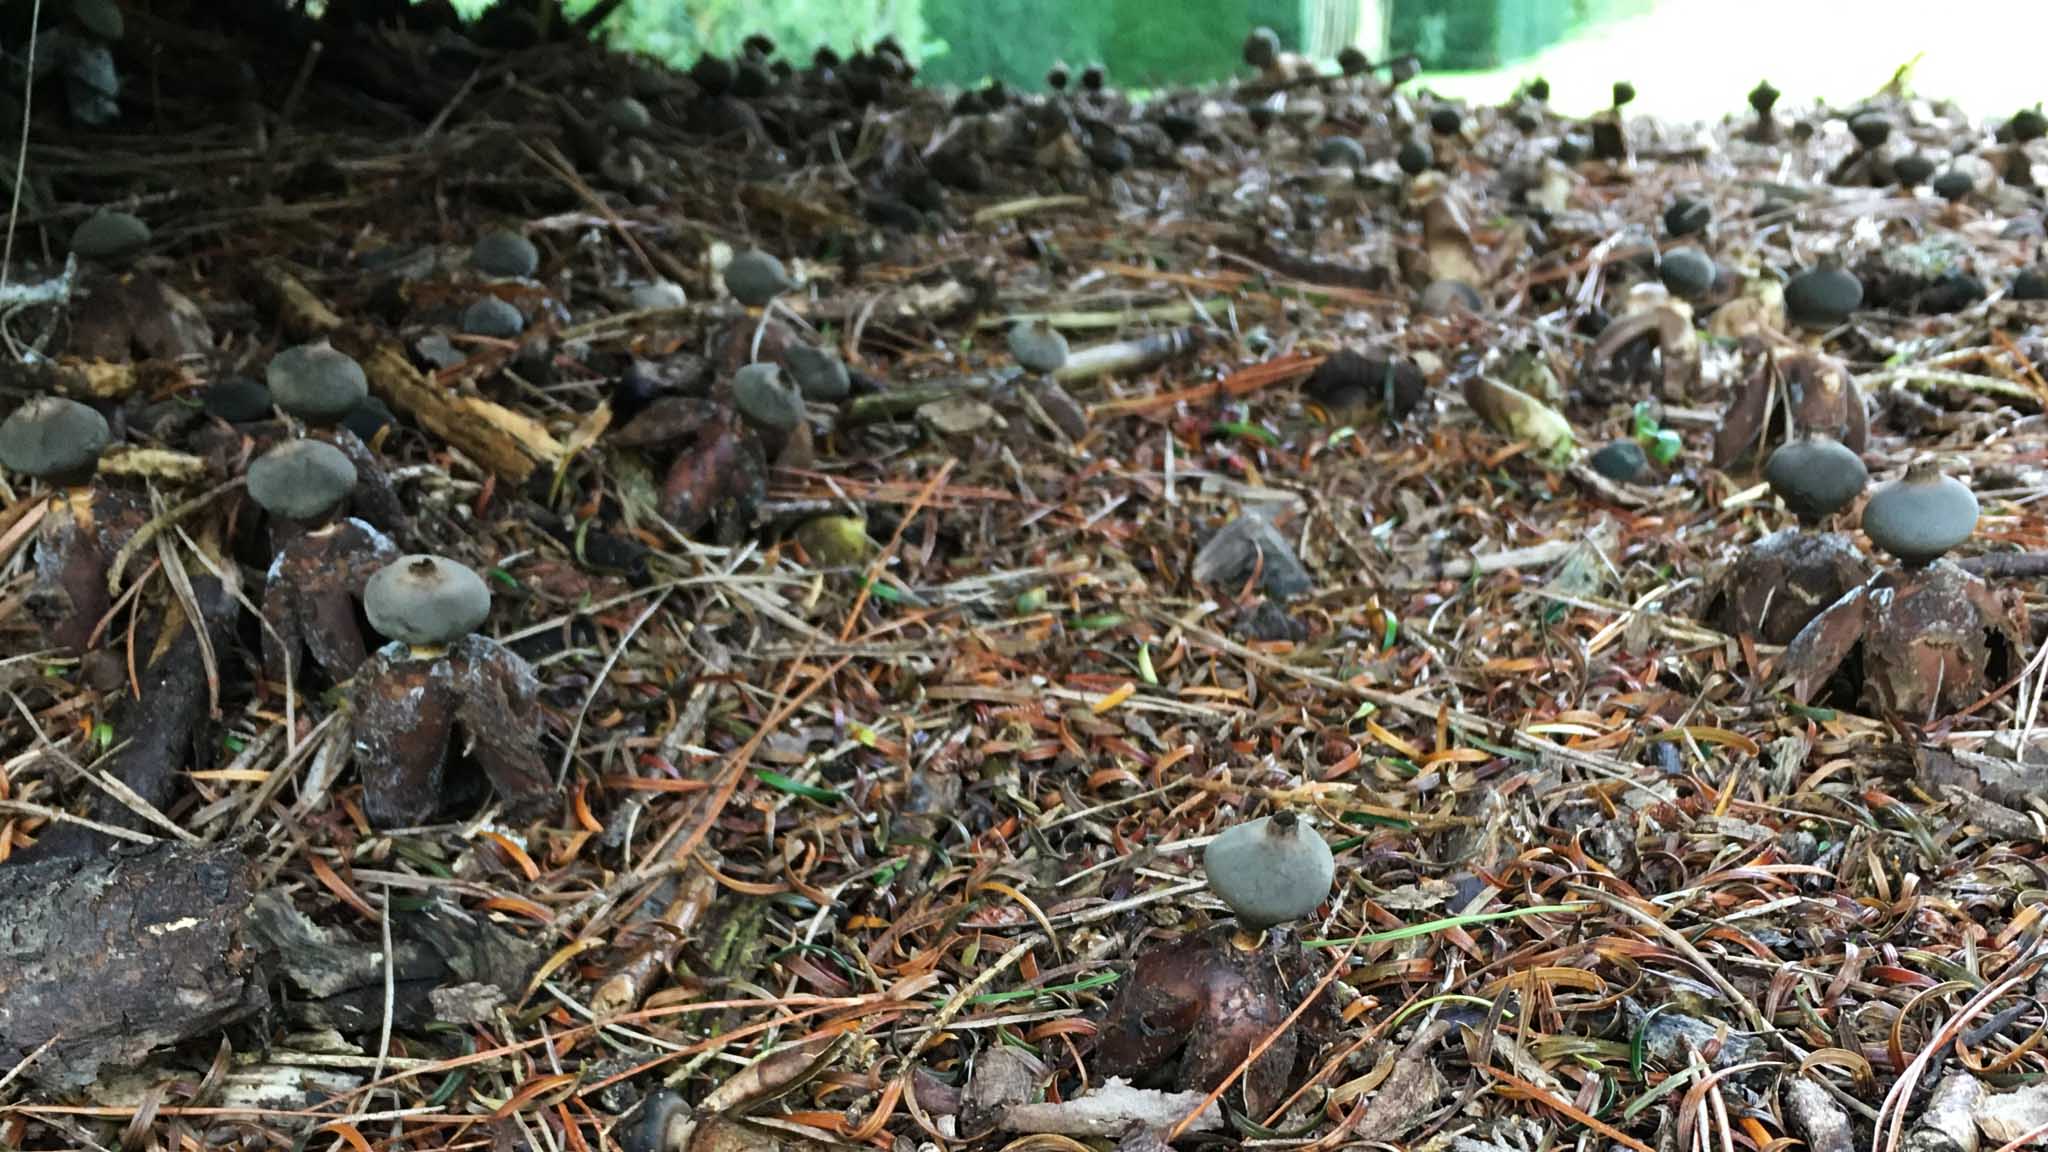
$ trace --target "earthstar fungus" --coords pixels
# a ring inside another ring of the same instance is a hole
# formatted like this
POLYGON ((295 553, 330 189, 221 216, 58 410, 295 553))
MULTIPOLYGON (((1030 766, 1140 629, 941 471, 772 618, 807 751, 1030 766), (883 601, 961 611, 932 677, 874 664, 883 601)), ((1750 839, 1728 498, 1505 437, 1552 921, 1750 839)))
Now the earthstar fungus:
MULTIPOLYGON (((1335 866, 1327 844, 1292 812, 1282 812, 1228 829, 1208 846, 1204 859, 1211 887, 1237 915, 1237 923, 1153 945, 1139 956, 1101 1028, 1093 1066, 1102 1075, 1129 1077, 1140 1083, 1161 1082, 1182 1091, 1209 1091, 1224 1081, 1295 1009, 1312 980, 1307 954, 1282 924, 1312 913, 1327 897, 1335 866)), ((1316 1021, 1307 1019, 1280 1034, 1247 1069, 1241 1086, 1248 1113, 1263 1116, 1283 1099, 1305 1032, 1314 1032, 1316 1021)))
POLYGON ((468 567, 437 556, 415 555, 401 558, 369 578, 362 598, 371 626, 393 641, 362 664, 352 698, 352 745, 365 788, 365 812, 374 827, 386 828, 427 823, 444 804, 451 744, 458 730, 464 740, 457 752, 475 761, 514 820, 528 817, 543 807, 554 791, 539 756, 543 721, 538 705, 539 683, 530 665, 503 645, 474 631, 488 616, 492 597, 484 580, 468 567))

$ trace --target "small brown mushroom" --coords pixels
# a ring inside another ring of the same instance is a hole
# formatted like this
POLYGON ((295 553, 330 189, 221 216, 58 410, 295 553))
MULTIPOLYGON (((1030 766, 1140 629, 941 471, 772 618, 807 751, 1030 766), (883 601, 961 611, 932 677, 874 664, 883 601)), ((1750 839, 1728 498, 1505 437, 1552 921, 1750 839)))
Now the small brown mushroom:
POLYGON ((1626 314, 1613 321, 1603 331, 1590 352, 1590 362, 1596 367, 1615 361, 1634 367, 1647 368, 1648 349, 1654 348, 1662 367, 1655 386, 1659 396, 1672 401, 1688 395, 1701 378, 1701 354, 1691 305, 1675 298, 1661 285, 1644 284, 1631 291, 1626 314), (1623 357, 1624 351, 1641 346, 1644 350, 1638 358, 1623 357))
POLYGON ((1908 720, 1925 722, 1975 703, 1987 686, 2007 678, 2021 649, 2021 611, 2017 598, 2000 597, 1985 582, 1941 557, 1970 536, 1979 515, 1978 501, 1966 485, 1941 473, 1936 461, 1925 457, 1911 465, 1903 478, 1880 485, 1864 506, 1863 527, 1874 543, 1902 563, 1849 592, 1801 629, 1786 651, 1781 671, 1797 698, 1808 700, 1824 690, 1837 671, 1860 651, 1862 676, 1856 695, 1865 705, 1908 720))
POLYGON ((424 823, 442 806, 449 747, 459 727, 466 749, 515 818, 534 813, 553 792, 539 753, 542 718, 538 705, 539 684, 530 665, 495 640, 473 633, 490 612, 490 590, 472 569, 441 557, 418 555, 401 558, 369 579, 362 599, 375 629, 396 641, 364 662, 353 698, 353 752, 365 785, 365 813, 376 828, 424 823))

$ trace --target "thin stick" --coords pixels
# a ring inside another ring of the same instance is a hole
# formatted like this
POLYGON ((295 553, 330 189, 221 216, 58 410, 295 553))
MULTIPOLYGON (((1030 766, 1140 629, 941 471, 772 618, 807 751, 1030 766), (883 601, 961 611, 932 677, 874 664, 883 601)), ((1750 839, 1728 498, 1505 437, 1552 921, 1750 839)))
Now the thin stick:
POLYGON ((0 250, 0 289, 7 287, 11 266, 11 257, 25 176, 26 155, 30 132, 33 90, 36 76, 35 65, 41 5, 41 0, 35 0, 32 8, 30 33, 24 73, 23 112, 14 184, 5 238, 4 250, 0 250))
POLYGON ((674 589, 672 585, 655 598, 619 639, 612 653, 594 680, 580 707, 568 738, 555 783, 558 789, 562 786, 574 758, 581 731, 590 706, 634 637, 647 622, 665 603, 674 589))

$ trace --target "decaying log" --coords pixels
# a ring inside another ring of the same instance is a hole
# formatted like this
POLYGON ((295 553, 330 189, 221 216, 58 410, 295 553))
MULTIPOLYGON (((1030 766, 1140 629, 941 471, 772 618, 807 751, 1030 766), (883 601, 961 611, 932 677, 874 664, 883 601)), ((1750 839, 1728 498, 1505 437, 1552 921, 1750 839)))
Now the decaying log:
POLYGON ((53 1040, 23 1071, 28 1080, 51 1089, 76 1089, 92 1083, 102 1065, 131 1065, 159 1047, 215 1033, 268 1003, 242 929, 242 911, 252 899, 245 863, 235 850, 157 844, 0 867, 0 1064, 11 1068, 53 1040))

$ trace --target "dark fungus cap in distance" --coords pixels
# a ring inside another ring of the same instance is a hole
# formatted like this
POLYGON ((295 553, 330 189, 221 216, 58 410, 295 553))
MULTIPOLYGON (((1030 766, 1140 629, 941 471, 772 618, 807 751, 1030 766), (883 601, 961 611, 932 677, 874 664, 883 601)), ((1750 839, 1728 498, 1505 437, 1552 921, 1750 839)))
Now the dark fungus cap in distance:
POLYGON ((1272 28, 1260 26, 1254 29, 1247 37, 1243 46, 1243 61, 1252 67, 1263 70, 1271 67, 1279 58, 1282 48, 1278 35, 1272 28))
POLYGON ((112 262, 125 261, 139 252, 150 242, 151 232, 147 224, 132 214, 115 210, 102 210, 85 220, 72 235, 69 249, 82 259, 112 262))
POLYGON ((362 403, 369 390, 363 369, 354 359, 323 341, 290 348, 273 357, 266 368, 266 383, 276 404, 294 417, 309 421, 333 421, 342 419, 362 403))
POLYGON ((520 335, 525 326, 525 318, 516 306, 495 295, 487 295, 471 303, 465 310, 461 318, 461 326, 464 333, 469 335, 497 339, 511 339, 520 335))
POLYGON ((12 472, 37 477, 55 477, 88 470, 111 439, 109 425, 99 411, 63 397, 43 396, 20 406, 0 426, 0 466, 12 472))
POLYGON ((778 366, 772 363, 758 363, 744 366, 735 373, 732 385, 734 406, 747 422, 759 428, 785 433, 794 431, 804 418, 803 402, 799 392, 785 381, 778 366))
POLYGON ((534 276, 539 267, 539 252, 533 243, 517 233, 505 230, 484 233, 474 244, 471 254, 471 264, 478 271, 488 276, 504 279, 528 279, 534 276))
POLYGON ((1868 472, 1859 455, 1833 439, 1810 437, 1784 443, 1770 455, 1764 475, 1772 490, 1801 521, 1818 522, 1847 506, 1866 487, 1868 472))
POLYGON ((844 399, 850 391, 851 381, 849 370, 839 355, 831 350, 794 342, 785 353, 785 361, 800 391, 806 399, 821 402, 834 402, 844 399))
POLYGON ((1697 247, 1684 246, 1672 249, 1663 254, 1659 267, 1660 279, 1667 289, 1682 299, 1696 300, 1704 296, 1712 289, 1716 276, 1715 262, 1697 247))
POLYGON ((1327 898, 1334 875, 1334 856, 1324 839, 1289 811, 1234 826, 1217 837, 1205 849, 1204 864, 1209 886, 1247 927, 1263 928, 1307 916, 1327 898))
POLYGON ((343 451, 320 439, 298 439, 275 447, 250 463, 246 482, 251 498, 272 514, 294 520, 312 520, 320 518, 345 501, 353 490, 357 480, 357 471, 343 451))
POLYGON ((724 269, 723 280, 729 293, 742 304, 751 308, 763 308, 775 297, 796 287, 780 258, 759 249, 752 249, 734 256, 724 269))
POLYGON ((1973 492, 1962 482, 1942 473, 1935 459, 1914 461, 1903 478, 1879 485, 1865 505, 1861 527, 1876 546, 1912 568, 1929 564, 1969 538, 1978 520, 1979 506, 1973 492))
POLYGON ((1846 321, 1862 302, 1863 286, 1853 274, 1839 267, 1824 266, 1810 269, 1793 277, 1784 288, 1783 297, 1789 318, 1797 325, 1812 328, 1829 328, 1846 321))
POLYGON ((488 616, 491 600, 489 589, 477 572, 455 561, 433 555, 410 555, 382 569, 369 579, 362 599, 369 622, 379 634, 414 647, 441 647, 475 631, 488 616))
POLYGON ((1036 373, 1055 373, 1065 365, 1069 352, 1068 340, 1055 328, 1039 320, 1027 320, 1013 324, 1008 335, 1008 348, 1017 362, 1028 371, 1036 373))

